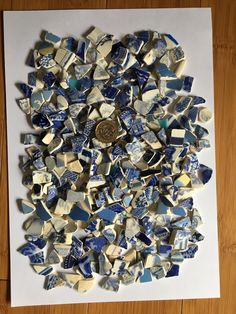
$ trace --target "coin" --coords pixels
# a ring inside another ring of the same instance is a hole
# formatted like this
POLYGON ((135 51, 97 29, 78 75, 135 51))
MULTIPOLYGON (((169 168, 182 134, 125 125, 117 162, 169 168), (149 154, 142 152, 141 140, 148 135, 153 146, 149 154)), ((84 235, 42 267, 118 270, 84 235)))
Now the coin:
POLYGON ((118 133, 118 129, 117 125, 114 121, 108 120, 104 120, 98 124, 95 130, 95 133, 98 140, 104 143, 110 143, 114 141, 117 137, 118 133))

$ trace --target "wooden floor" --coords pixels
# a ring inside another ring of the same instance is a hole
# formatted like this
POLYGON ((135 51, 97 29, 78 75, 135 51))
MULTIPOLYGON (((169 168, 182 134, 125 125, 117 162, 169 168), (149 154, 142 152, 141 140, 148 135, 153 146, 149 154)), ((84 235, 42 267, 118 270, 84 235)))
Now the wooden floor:
MULTIPOLYGON (((65 314, 70 313, 87 314, 141 314, 145 313, 152 314, 236 314, 236 308, 236 186, 235 182, 236 176, 236 139, 236 53, 236 0, 138 0, 134 1, 130 0, 41 0, 0 0, 0 10, 63 9, 96 8, 124 8, 151 7, 155 8, 168 7, 211 7, 213 16, 214 48, 215 107, 216 140, 217 176, 218 206, 219 240, 221 283, 221 299, 174 301, 137 302, 91 304, 75 305, 66 305, 14 308, 10 308, 9 281, 8 205, 7 200, 7 172, 5 102, 4 81, 3 33, 1 28, 0 35, 0 42, 2 46, 0 50, 0 225, 1 229, 0 236, 0 314, 65 314)), ((0 27, 2 28, 3 20, 1 13, 0 27)))

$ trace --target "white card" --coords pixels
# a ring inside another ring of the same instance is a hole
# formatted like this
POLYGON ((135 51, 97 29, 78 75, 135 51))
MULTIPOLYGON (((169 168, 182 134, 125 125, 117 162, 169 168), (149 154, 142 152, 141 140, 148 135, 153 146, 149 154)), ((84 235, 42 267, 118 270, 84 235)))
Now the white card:
POLYGON ((194 195, 194 206, 200 211, 204 223, 198 230, 205 235, 205 240, 199 243, 199 250, 194 259, 187 260, 181 265, 179 277, 166 278, 161 280, 154 280, 150 283, 127 286, 121 286, 119 292, 115 293, 101 289, 98 285, 92 290, 86 294, 79 294, 75 290, 64 287, 46 291, 43 287, 45 277, 35 274, 30 266, 27 258, 17 252, 18 248, 25 242, 22 224, 26 218, 18 209, 17 200, 26 197, 26 188, 21 184, 22 176, 21 171, 18 167, 19 156, 24 154, 24 145, 20 143, 20 135, 28 131, 32 131, 26 120, 24 113, 18 108, 16 100, 22 96, 16 86, 16 82, 27 82, 27 75, 32 69, 24 64, 29 51, 40 38, 41 31, 46 30, 63 37, 70 35, 78 37, 86 31, 93 25, 118 36, 144 29, 151 29, 172 34, 182 46, 187 56, 188 62, 184 73, 194 77, 192 94, 204 97, 209 108, 214 112, 213 85, 212 34, 210 9, 132 9, 130 10, 70 10, 52 11, 4 12, 5 67, 6 79, 7 119, 9 182, 10 251, 11 255, 11 306, 18 306, 52 304, 146 300, 212 298, 220 296, 219 287, 218 245, 217 230, 216 184, 215 169, 215 145, 214 122, 208 124, 210 135, 211 148, 200 154, 200 161, 213 169, 213 175, 210 181, 203 190, 194 195))

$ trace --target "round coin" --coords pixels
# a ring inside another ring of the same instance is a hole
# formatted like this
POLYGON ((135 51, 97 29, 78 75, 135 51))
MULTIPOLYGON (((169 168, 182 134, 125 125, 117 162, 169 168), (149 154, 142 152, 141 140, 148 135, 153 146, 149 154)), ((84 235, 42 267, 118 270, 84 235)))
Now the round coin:
POLYGON ((98 124, 95 130, 95 133, 98 140, 104 143, 110 143, 114 141, 117 137, 118 133, 118 128, 116 123, 110 120, 104 120, 98 124))

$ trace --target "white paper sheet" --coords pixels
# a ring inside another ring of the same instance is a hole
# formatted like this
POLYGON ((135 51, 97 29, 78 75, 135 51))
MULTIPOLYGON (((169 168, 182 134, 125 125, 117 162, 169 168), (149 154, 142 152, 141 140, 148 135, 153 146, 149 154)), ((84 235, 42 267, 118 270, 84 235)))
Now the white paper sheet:
POLYGON ((205 235, 205 240, 201 242, 195 258, 184 262, 180 269, 180 276, 161 280, 155 280, 151 283, 122 286, 117 294, 104 290, 97 286, 89 293, 81 295, 74 290, 64 287, 47 291, 43 289, 44 277, 35 274, 29 265, 29 260, 16 251, 24 242, 24 232, 21 225, 26 218, 19 210, 16 201, 26 196, 26 189, 21 185, 22 174, 18 167, 19 155, 24 155, 24 146, 20 142, 20 134, 31 130, 26 122, 25 116, 18 107, 15 100, 22 96, 14 83, 27 81, 27 73, 33 70, 24 64, 29 51, 39 39, 42 30, 47 30, 61 36, 71 35, 78 37, 86 31, 90 26, 95 25, 117 36, 144 29, 151 29, 171 33, 181 44, 188 58, 188 63, 184 73, 195 77, 192 94, 203 96, 207 100, 207 104, 214 112, 213 89, 212 36, 211 23, 211 9, 133 9, 131 10, 84 10, 50 11, 18 12, 4 12, 5 69, 6 73, 7 118, 9 181, 10 250, 11 254, 11 302, 12 306, 92 302, 142 300, 178 299, 191 298, 208 298, 219 297, 219 280, 216 197, 214 124, 212 121, 209 125, 211 148, 200 154, 201 162, 213 168, 213 177, 201 192, 195 194, 194 201, 196 207, 200 210, 204 223, 199 230, 205 235))

